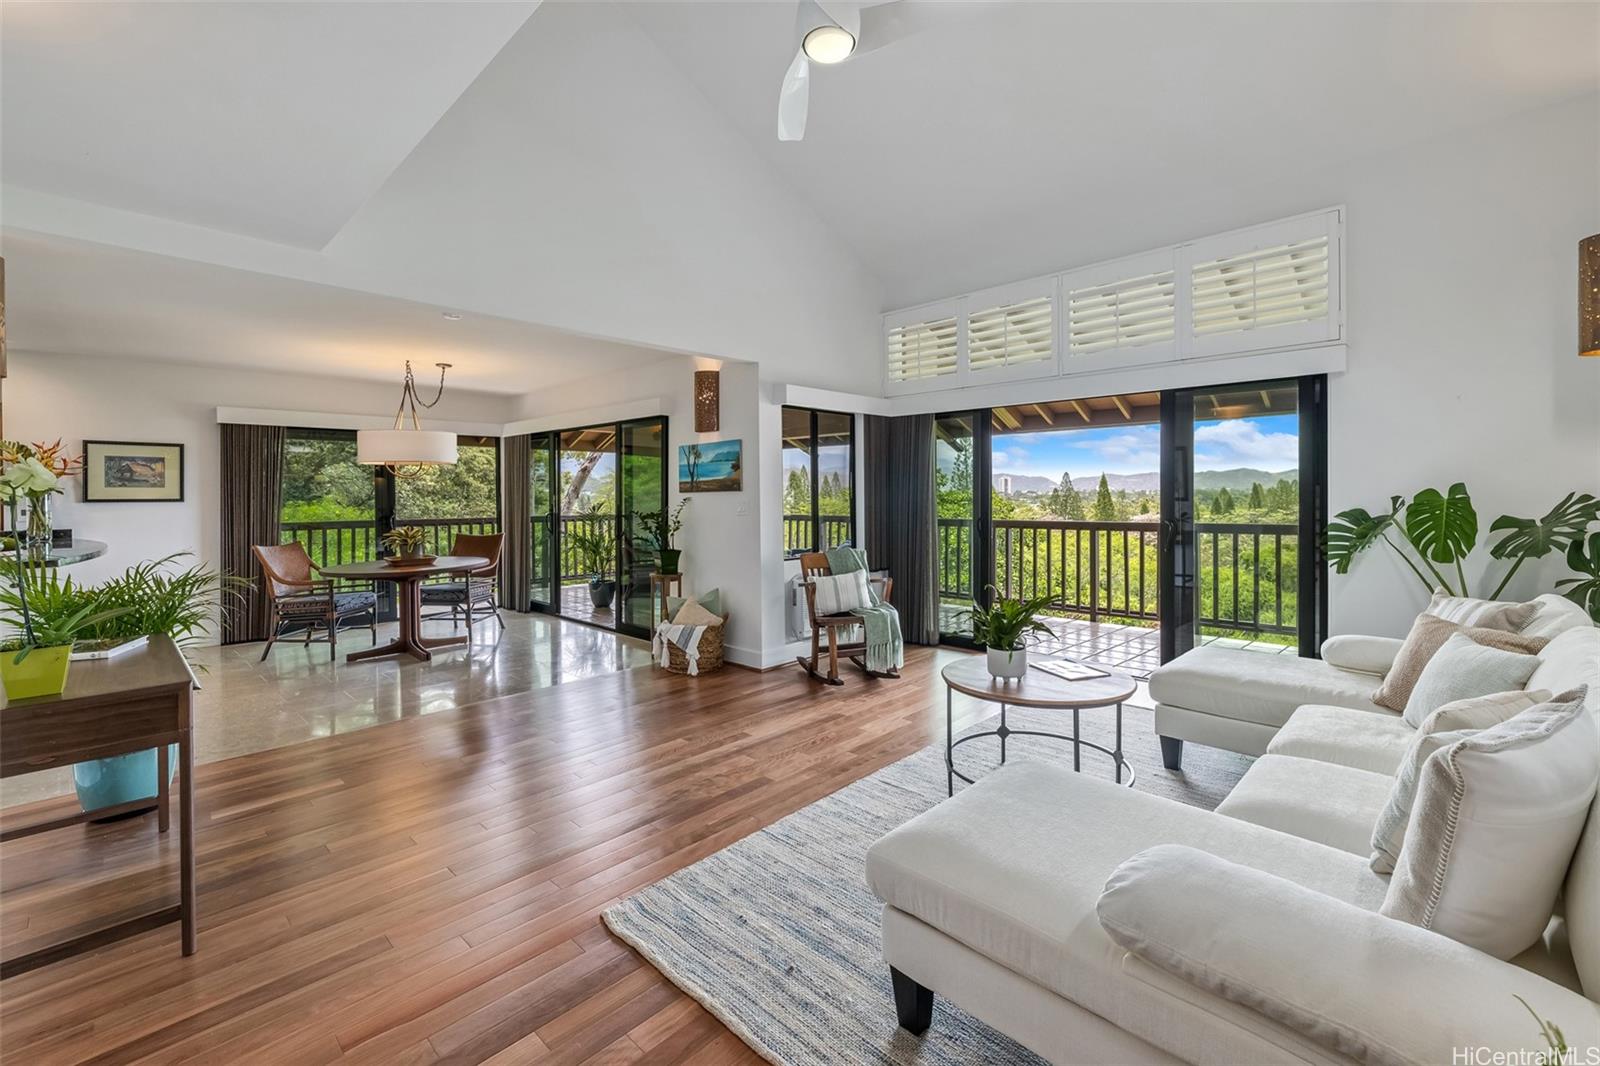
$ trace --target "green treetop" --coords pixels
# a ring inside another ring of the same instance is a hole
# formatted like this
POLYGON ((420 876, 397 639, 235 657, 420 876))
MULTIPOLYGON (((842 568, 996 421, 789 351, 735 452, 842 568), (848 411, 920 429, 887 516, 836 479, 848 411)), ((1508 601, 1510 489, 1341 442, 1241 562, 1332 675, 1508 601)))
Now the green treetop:
POLYGON ((1106 475, 1102 473, 1098 486, 1096 498, 1093 509, 1093 518, 1097 521, 1116 521, 1118 516, 1114 498, 1110 489, 1106 475))

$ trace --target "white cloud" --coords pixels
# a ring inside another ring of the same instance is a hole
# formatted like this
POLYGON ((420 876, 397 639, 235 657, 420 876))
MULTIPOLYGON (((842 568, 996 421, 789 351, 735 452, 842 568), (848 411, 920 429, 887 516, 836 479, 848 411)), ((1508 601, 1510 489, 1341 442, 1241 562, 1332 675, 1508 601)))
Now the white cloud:
POLYGON ((1235 419, 1201 425, 1195 429, 1194 438, 1197 445, 1205 445, 1205 450, 1196 452, 1196 466, 1225 469, 1240 467, 1251 467, 1274 471, 1284 470, 1298 466, 1299 444, 1297 435, 1286 433, 1263 433, 1257 424, 1247 419, 1235 419))
POLYGON ((1149 434, 1126 433, 1108 437, 1093 444, 1093 450, 1103 461, 1103 472, 1125 474, 1153 472, 1159 470, 1160 457, 1159 452, 1149 434))

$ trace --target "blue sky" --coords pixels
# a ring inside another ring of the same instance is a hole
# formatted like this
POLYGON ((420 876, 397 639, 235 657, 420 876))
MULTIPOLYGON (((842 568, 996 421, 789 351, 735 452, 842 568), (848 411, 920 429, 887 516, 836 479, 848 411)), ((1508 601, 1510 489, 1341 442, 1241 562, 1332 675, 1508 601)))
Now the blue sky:
MULTIPOLYGON (((1075 479, 1104 473, 1133 474, 1159 471, 1159 426, 1152 424, 1123 427, 1100 427, 1080 430, 998 435, 994 439, 993 471, 1058 479, 1068 470, 1075 479)), ((1297 416, 1289 414, 1196 423, 1196 470, 1220 470, 1248 467, 1274 472, 1295 468, 1298 461, 1297 416)))

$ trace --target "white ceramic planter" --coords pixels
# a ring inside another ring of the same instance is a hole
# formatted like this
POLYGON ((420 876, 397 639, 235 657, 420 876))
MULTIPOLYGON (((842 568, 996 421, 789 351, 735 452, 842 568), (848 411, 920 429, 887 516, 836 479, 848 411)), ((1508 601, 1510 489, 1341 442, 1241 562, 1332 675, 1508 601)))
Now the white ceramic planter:
POLYGON ((989 648, 987 652, 987 667, 992 676, 998 678, 1019 679, 1025 676, 1027 667, 1027 648, 1012 650, 989 648))

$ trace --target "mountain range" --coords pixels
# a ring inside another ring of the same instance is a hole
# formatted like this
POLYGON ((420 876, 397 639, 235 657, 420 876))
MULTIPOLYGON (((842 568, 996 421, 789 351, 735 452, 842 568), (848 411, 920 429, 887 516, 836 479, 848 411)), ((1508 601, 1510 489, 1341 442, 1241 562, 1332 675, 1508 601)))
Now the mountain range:
MULTIPOLYGON (((1280 479, 1294 480, 1297 476, 1297 469, 1272 472, 1247 467, 1227 470, 1197 471, 1195 477, 1196 489, 1215 491, 1225 487, 1231 492, 1248 491, 1253 483, 1258 482, 1268 488, 1280 479)), ((994 474, 993 485, 997 491, 1001 486, 1001 478, 1010 478, 1010 494, 1047 493, 1057 488, 1058 481, 1047 477, 1002 473, 994 474)), ((1159 472, 1129 474, 1105 474, 1111 491, 1154 492, 1159 490, 1159 472)), ((1098 490, 1100 475, 1072 478, 1073 486, 1081 493, 1092 493, 1098 490)))

